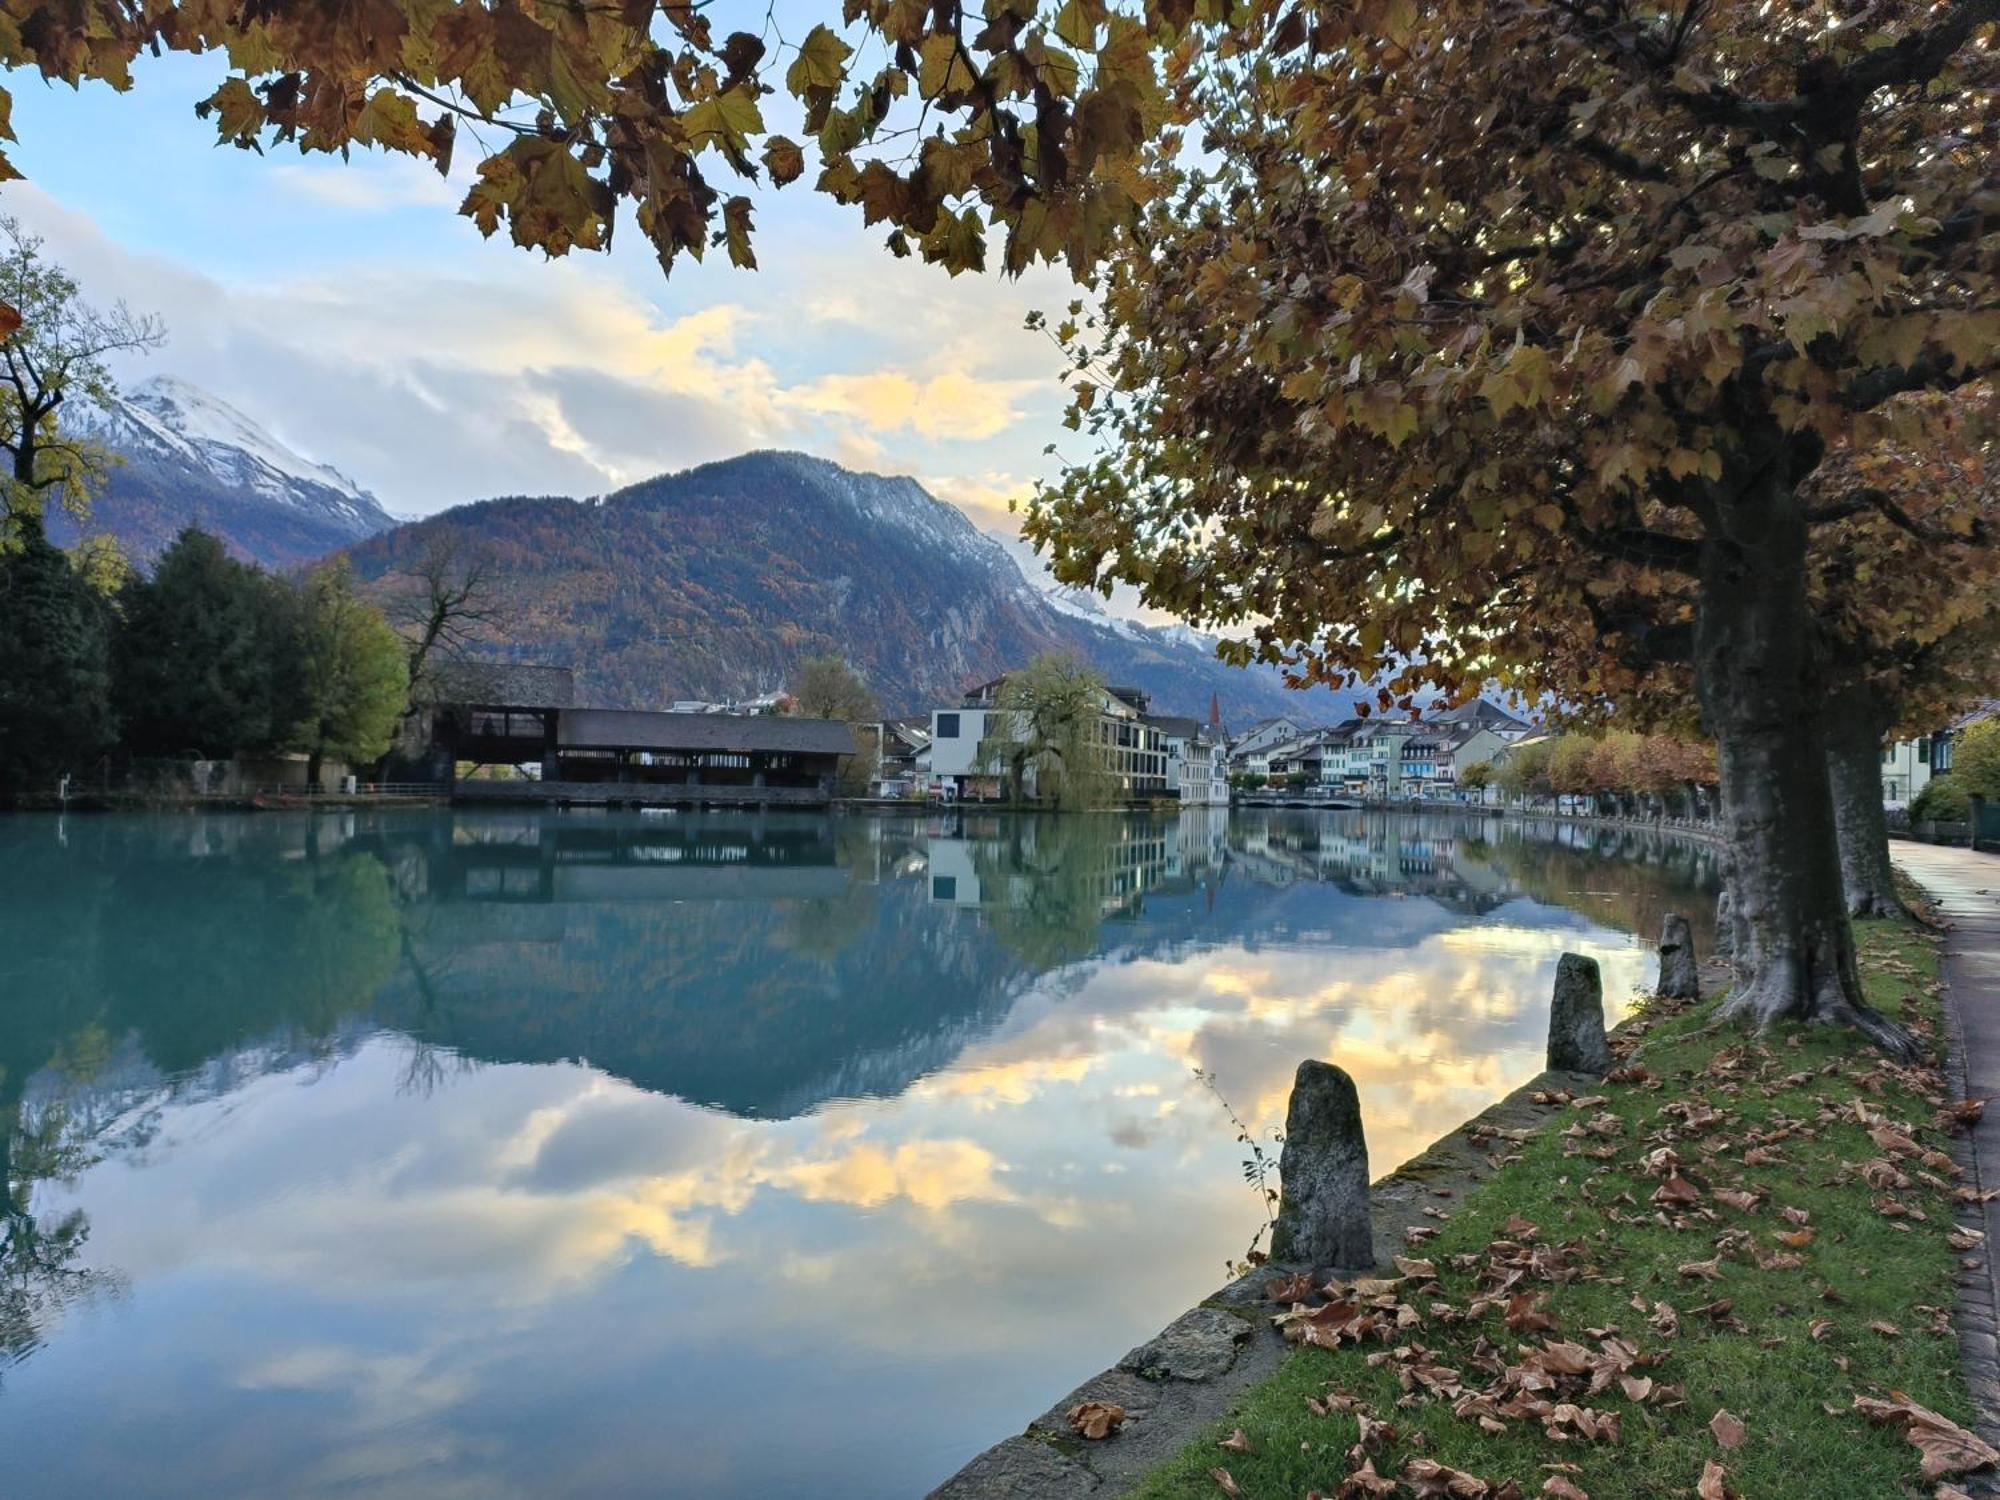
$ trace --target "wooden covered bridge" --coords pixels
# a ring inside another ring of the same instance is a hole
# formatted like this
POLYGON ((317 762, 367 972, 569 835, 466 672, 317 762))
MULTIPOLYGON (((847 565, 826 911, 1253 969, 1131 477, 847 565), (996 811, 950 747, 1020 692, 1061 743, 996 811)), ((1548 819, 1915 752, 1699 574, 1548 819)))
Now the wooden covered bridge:
POLYGON ((430 714, 428 767, 462 801, 684 806, 816 806, 830 802, 842 763, 858 749, 851 727, 844 722, 770 715, 644 711, 576 706, 572 675, 564 668, 466 662, 443 674, 430 714), (477 775, 484 768, 510 768, 512 776, 477 775), (458 775, 461 765, 473 768, 474 775, 458 775))

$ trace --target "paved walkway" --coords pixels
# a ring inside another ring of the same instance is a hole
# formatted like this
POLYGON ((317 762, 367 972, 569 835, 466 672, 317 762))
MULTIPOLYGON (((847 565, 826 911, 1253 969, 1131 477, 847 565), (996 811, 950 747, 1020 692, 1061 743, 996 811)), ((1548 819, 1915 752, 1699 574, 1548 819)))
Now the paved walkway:
MULTIPOLYGON (((1966 1098, 2000 1097, 2000 856, 1899 840, 1891 845, 1893 861, 1932 895, 1950 928, 1945 941, 1943 966, 1954 1091, 1966 1098)), ((1963 1273, 1958 1318, 1963 1360, 1971 1392, 1981 1412, 1980 1435, 2000 1446, 2000 1348, 1996 1348, 1996 1309, 2000 1309, 2000 1276, 1996 1276, 1996 1256, 2000 1256, 2000 1201, 1965 1210, 1960 1221, 1985 1230, 1988 1238, 1977 1269, 1963 1273)), ((1994 1104, 1961 1146, 1968 1180, 1979 1187, 2000 1187, 2000 1103, 1994 1104)), ((1973 1493, 2000 1494, 1993 1476, 1983 1476, 1986 1487, 1973 1493)))

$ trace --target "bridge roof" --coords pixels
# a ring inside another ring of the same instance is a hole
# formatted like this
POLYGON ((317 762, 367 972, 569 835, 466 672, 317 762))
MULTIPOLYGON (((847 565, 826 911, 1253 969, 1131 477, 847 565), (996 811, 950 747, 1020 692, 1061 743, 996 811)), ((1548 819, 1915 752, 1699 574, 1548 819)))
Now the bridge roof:
POLYGON ((850 724, 840 721, 773 715, 737 715, 596 709, 565 709, 558 720, 558 745, 565 749, 616 749, 658 751, 705 751, 786 753, 820 755, 852 755, 858 750, 850 724))

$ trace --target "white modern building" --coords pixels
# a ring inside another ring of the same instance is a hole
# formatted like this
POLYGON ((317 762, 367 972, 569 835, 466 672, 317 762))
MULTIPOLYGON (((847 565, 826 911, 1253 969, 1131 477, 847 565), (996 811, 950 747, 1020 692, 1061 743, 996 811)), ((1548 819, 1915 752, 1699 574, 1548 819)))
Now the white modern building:
MULTIPOLYGON (((932 785, 959 800, 998 800, 1007 796, 1006 773, 989 755, 988 738, 1007 728, 1002 721, 1009 711, 998 705, 1004 676, 972 690, 957 709, 937 710, 932 713, 929 773, 932 785)), ((1119 795, 1128 798, 1165 797, 1171 793, 1165 735, 1145 718, 1149 697, 1138 689, 1114 687, 1104 690, 1098 725, 1098 747, 1119 795)), ((1025 777, 1024 793, 1035 795, 1033 766, 1025 777)))

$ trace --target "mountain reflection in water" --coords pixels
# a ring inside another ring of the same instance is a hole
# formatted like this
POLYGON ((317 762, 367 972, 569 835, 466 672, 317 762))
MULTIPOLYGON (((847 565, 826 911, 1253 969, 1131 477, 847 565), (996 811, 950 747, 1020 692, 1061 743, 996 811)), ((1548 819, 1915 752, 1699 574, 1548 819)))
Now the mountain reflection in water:
POLYGON ((1554 958, 1567 947, 1599 956, 1614 1005, 1652 975, 1644 943, 1667 910, 1706 912, 1713 878, 1703 849, 1663 838, 1461 816, 1261 812, 1147 818, 476 815, 415 812, 0 821, 0 1423, 27 1495, 888 1495, 919 1492, 1209 1290, 1258 1222, 1218 1106, 1190 1076, 1198 1065, 1260 1131, 1280 1122, 1292 1067, 1308 1054, 1341 1062, 1360 1083, 1376 1168, 1385 1170, 1537 1069, 1554 958))

